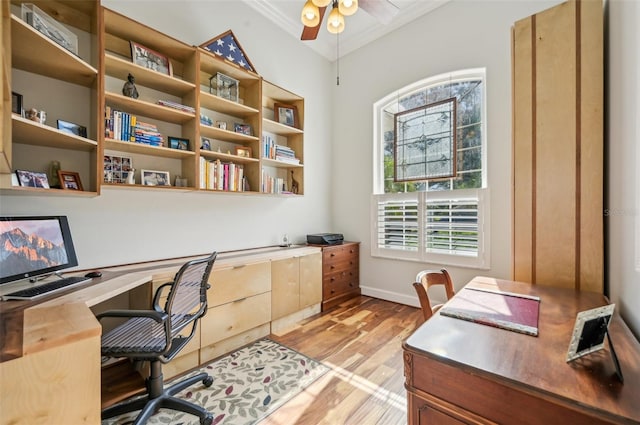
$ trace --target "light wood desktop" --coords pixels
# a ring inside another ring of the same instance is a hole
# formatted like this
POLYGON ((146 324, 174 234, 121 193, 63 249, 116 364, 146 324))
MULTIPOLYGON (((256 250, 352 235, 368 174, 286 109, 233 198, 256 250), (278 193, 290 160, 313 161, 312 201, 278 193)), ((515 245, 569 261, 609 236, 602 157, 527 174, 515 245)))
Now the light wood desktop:
POLYGON ((640 345, 617 314, 613 317, 609 330, 620 361, 625 380, 623 384, 618 381, 608 347, 567 364, 566 357, 577 312, 607 304, 601 294, 481 277, 476 277, 466 286, 540 296, 538 331, 537 337, 437 314, 423 324, 403 343, 408 407, 408 424, 485 424, 489 423, 512 424, 602 424, 607 423, 640 424, 640 345))
MULTIPOLYGON (((51 296, 40 302, 14 301, 1 301, 0 307, 0 424, 66 423, 71 424, 99 424, 101 407, 101 362, 100 349, 101 325, 96 319, 91 308, 120 295, 150 283, 158 275, 172 276, 183 263, 197 256, 177 259, 103 269, 103 276, 57 296, 51 296)), ((213 273, 248 266, 255 264, 314 254, 320 257, 320 249, 315 247, 300 246, 288 248, 273 247, 224 253, 220 253, 214 265, 213 273)))

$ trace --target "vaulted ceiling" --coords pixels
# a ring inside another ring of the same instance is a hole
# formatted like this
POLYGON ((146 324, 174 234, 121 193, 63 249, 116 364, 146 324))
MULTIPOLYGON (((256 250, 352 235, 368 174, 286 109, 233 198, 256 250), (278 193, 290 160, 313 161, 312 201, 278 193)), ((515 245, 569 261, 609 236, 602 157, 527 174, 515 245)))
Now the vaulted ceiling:
MULTIPOLYGON (((439 7, 450 0, 374 0, 378 1, 389 1, 398 8, 397 13, 391 19, 389 23, 384 24, 368 13, 361 7, 354 15, 345 17, 345 30, 338 36, 329 33, 326 28, 326 16, 316 40, 299 41, 333 62, 339 56, 343 56, 392 31, 439 7)), ((305 0, 242 0, 249 6, 276 24, 292 36, 299 40, 303 29, 300 17, 305 0)))

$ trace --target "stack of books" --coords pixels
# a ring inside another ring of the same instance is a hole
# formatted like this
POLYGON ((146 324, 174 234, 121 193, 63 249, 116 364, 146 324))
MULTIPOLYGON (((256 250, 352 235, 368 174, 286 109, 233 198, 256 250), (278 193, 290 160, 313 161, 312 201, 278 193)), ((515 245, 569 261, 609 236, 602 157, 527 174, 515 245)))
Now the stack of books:
POLYGON ((158 104, 164 106, 190 113, 195 113, 195 108, 177 103, 172 101, 166 100, 158 100, 158 104))
POLYGON ((293 149, 289 148, 288 146, 280 145, 275 145, 275 155, 274 160, 281 161, 293 164, 299 164, 300 160, 295 157, 295 153, 293 149))
POLYGON ((164 139, 162 135, 154 124, 137 121, 132 127, 132 133, 133 141, 137 143, 147 144, 153 146, 164 146, 164 139))

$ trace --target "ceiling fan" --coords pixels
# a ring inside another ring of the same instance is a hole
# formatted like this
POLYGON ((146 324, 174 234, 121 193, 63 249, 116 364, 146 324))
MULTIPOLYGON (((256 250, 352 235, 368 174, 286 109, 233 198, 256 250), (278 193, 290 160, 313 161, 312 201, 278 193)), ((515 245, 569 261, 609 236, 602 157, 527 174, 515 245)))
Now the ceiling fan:
POLYGON ((301 19, 304 26, 301 36, 301 40, 314 40, 317 38, 322 21, 327 8, 331 6, 327 25, 327 29, 330 33, 335 34, 341 33, 345 27, 344 16, 349 16, 354 14, 358 10, 358 6, 377 19, 384 24, 388 24, 399 10, 391 1, 387 0, 307 0, 302 10, 301 19))

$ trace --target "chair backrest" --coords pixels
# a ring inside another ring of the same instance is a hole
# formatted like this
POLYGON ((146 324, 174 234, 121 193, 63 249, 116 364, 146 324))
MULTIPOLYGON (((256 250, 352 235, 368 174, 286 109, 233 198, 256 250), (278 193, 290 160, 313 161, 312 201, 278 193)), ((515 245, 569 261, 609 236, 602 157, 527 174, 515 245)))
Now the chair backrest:
POLYGON ((429 319, 443 304, 432 306, 428 295, 428 291, 431 286, 438 285, 443 285, 444 287, 447 299, 451 299, 455 294, 455 292, 451 278, 446 269, 442 269, 438 270, 424 270, 418 273, 413 284, 418 296, 425 320, 429 319))
POLYGON ((175 275, 165 306, 165 312, 169 315, 171 334, 176 335, 188 324, 202 316, 206 312, 207 306, 207 292, 209 279, 217 253, 213 252, 210 256, 200 259, 193 260, 185 263, 175 275))

